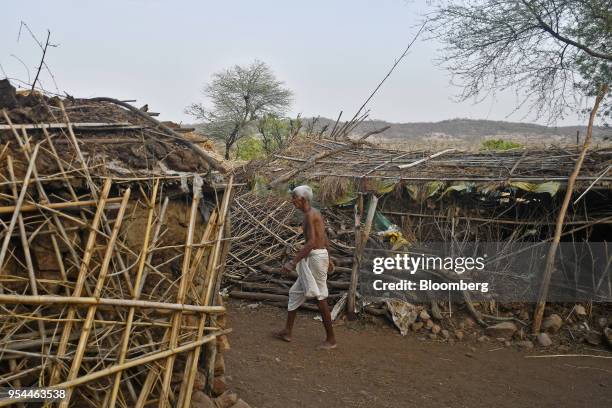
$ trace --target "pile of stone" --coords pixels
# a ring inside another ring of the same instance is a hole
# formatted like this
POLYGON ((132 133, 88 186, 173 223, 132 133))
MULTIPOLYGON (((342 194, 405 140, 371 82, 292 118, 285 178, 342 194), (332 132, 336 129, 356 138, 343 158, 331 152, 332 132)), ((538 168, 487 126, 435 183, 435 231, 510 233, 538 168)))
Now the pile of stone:
POLYGON ((578 304, 554 313, 549 313, 543 320, 541 333, 535 335, 530 332, 528 324, 529 313, 523 310, 517 312, 524 320, 510 316, 498 316, 499 322, 488 326, 479 325, 475 319, 470 316, 456 314, 451 318, 442 316, 439 311, 432 313, 422 308, 416 315, 414 322, 410 324, 411 332, 424 338, 451 343, 474 340, 480 343, 495 342, 506 347, 514 346, 520 349, 533 349, 536 345, 543 348, 556 347, 562 350, 570 348, 567 344, 612 347, 612 316, 606 306, 594 307, 589 313, 583 305, 578 304))

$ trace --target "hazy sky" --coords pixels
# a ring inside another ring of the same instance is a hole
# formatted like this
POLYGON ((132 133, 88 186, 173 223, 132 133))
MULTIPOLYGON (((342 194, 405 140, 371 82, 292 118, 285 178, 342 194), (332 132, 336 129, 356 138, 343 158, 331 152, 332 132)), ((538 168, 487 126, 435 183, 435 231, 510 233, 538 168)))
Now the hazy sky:
MULTIPOLYGON (((52 33, 52 42, 59 44, 58 48, 51 48, 46 59, 60 90, 79 97, 110 96, 123 99, 137 99, 136 104, 148 103, 151 110, 163 113, 160 118, 186 122, 193 121, 182 111, 189 103, 202 100, 201 89, 213 73, 235 64, 248 64, 257 58, 269 64, 279 78, 295 92, 294 115, 336 117, 341 109, 350 117, 381 79, 415 33, 418 22, 427 9, 426 0, 336 0, 286 1, 274 0, 244 1, 127 0, 78 1, 11 0, 3 3, 0 19, 0 63, 8 76, 28 81, 27 70, 17 57, 27 66, 33 81, 41 51, 26 31, 18 41, 20 21, 25 21, 40 39, 44 40, 48 28, 52 33)), ((370 104, 371 118, 400 122, 435 121, 460 117, 465 118, 522 121, 523 114, 509 116, 516 101, 510 93, 481 104, 453 102, 458 89, 450 85, 450 75, 433 64, 440 45, 430 41, 419 41, 370 104)), ((55 92, 55 85, 47 73, 42 74, 44 88, 55 92)), ((586 118, 574 116, 558 124, 585 124, 586 118)))

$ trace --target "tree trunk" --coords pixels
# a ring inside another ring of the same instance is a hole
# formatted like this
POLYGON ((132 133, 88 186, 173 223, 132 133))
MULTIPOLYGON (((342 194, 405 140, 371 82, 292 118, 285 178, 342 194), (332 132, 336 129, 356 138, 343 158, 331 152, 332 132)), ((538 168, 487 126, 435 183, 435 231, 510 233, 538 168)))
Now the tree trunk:
POLYGON ((554 267, 556 252, 558 248, 563 228, 563 224, 572 195, 576 179, 579 173, 592 138, 593 123, 598 109, 601 102, 608 90, 608 86, 604 85, 597 96, 592 110, 590 116, 587 131, 581 151, 572 173, 568 179, 568 183, 562 205, 558 215, 553 240, 547 254, 546 263, 544 274, 540 288, 537 305, 534 313, 533 328, 533 333, 539 333, 546 303, 550 281, 554 267))

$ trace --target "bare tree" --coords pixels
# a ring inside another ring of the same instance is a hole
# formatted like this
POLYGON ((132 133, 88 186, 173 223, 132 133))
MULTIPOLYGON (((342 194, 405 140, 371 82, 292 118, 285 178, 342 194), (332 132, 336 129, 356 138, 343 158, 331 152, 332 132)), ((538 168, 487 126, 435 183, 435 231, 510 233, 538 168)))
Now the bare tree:
MULTIPOLYGON (((612 81, 612 0, 466 0, 462 1, 433 1, 436 9, 430 19, 430 32, 444 44, 443 55, 439 62, 453 74, 453 82, 461 87, 460 100, 473 99, 480 100, 500 90, 513 89, 518 97, 517 110, 524 106, 537 118, 543 118, 551 122, 564 117, 568 112, 580 110, 584 96, 596 96, 602 86, 612 81)), ((611 116, 610 105, 604 103, 600 115, 605 119, 611 116)))
POLYGON ((264 62, 256 61, 248 66, 235 66, 222 72, 214 74, 211 82, 205 86, 203 93, 210 101, 212 107, 209 108, 200 103, 194 103, 186 108, 186 112, 205 123, 206 129, 210 136, 225 141, 225 158, 229 160, 229 152, 232 147, 239 139, 245 135, 244 130, 248 124, 266 114, 282 115, 288 110, 292 102, 293 93, 285 87, 283 82, 277 80, 270 68, 264 62))

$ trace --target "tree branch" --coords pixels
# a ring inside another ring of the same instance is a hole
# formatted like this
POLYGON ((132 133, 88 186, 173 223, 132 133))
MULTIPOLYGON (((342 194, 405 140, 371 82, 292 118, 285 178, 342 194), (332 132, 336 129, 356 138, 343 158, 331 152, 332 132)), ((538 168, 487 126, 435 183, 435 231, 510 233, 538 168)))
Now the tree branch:
POLYGON ((41 70, 44 64, 44 61, 48 46, 49 46, 50 34, 50 30, 47 30, 48 33, 42 56, 41 61, 38 67, 36 75, 32 84, 31 91, 32 92, 34 91, 36 83, 38 80, 40 73, 41 70))
POLYGON ((535 17, 538 22, 540 28, 547 32, 556 39, 560 41, 573 46, 581 50, 594 57, 609 60, 607 61, 612 61, 612 54, 606 54, 595 51, 591 49, 583 44, 577 42, 560 34, 556 31, 549 25, 543 21, 541 17, 531 6, 526 0, 522 0, 522 2, 529 10, 531 14, 535 17))

